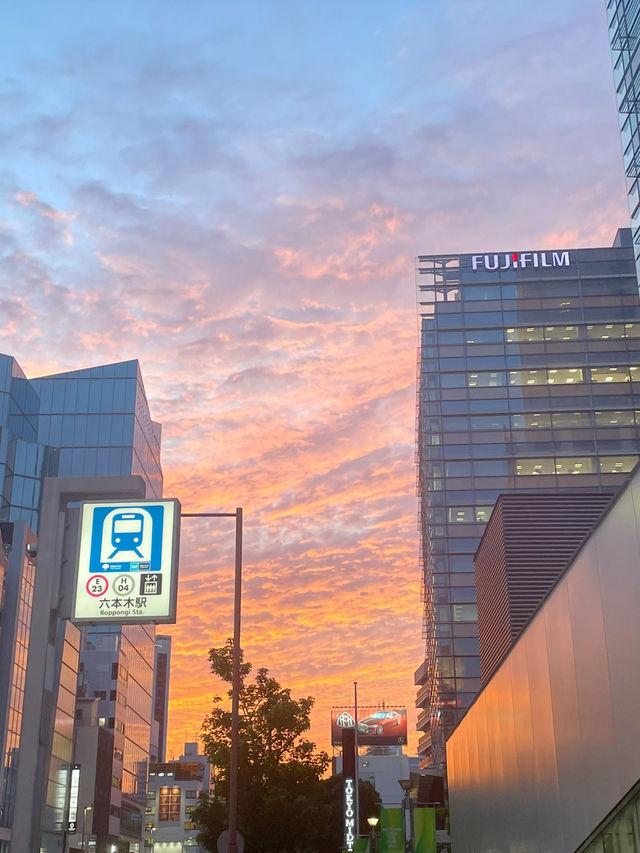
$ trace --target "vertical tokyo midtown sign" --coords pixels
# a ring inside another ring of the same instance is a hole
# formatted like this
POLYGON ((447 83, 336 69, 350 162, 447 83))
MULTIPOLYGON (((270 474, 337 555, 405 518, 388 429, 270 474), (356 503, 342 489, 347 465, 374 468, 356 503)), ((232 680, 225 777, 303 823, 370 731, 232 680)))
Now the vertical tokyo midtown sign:
POLYGON ((344 845, 346 850, 350 852, 354 850, 356 834, 355 829, 355 799, 354 778, 347 776, 344 780, 344 845))
POLYGON ((471 255, 471 262, 472 270, 484 269, 490 271, 514 269, 523 269, 528 267, 537 268, 570 267, 570 256, 568 251, 554 252, 528 252, 480 255, 471 255))

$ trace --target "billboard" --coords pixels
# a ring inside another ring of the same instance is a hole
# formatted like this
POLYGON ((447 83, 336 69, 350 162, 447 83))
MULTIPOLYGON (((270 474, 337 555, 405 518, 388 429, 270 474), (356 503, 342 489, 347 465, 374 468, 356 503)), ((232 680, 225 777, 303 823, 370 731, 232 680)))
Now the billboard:
POLYGON ((80 519, 77 566, 72 621, 80 623, 120 624, 171 623, 176 622, 176 611, 180 505, 176 499, 163 501, 82 502, 80 519))
MULTIPOLYGON (((362 707, 358 709, 357 740, 359 746, 380 746, 403 745, 407 743, 407 709, 362 707)), ((332 747, 342 744, 342 732, 346 729, 354 729, 355 721, 353 708, 342 708, 332 708, 331 717, 331 733, 332 747)))

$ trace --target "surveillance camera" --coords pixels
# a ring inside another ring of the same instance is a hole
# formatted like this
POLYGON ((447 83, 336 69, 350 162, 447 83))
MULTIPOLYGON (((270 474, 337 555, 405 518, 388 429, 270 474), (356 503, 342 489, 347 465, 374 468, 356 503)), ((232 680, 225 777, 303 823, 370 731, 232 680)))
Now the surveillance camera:
POLYGON ((28 557, 33 558, 37 557, 38 547, 36 543, 28 543, 25 548, 28 557))

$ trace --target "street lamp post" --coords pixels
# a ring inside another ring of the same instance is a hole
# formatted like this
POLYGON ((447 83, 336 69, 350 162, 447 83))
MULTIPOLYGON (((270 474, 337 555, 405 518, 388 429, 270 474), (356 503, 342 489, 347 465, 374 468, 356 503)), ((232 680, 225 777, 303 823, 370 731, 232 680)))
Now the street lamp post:
POLYGON ((240 646, 241 618, 242 559, 243 511, 239 506, 234 513, 181 513, 181 518, 190 517, 200 518, 213 517, 234 517, 236 521, 235 530, 235 559, 234 604, 233 659, 232 688, 232 721, 230 759, 229 821, 229 836, 227 846, 227 853, 237 853, 238 768, 239 760, 239 699, 241 687, 240 646))
POLYGON ((370 853, 376 853, 377 829, 376 829, 379 821, 378 817, 373 816, 366 819, 370 828, 370 853))
POLYGON ((397 780, 403 792, 402 811, 403 809, 403 821, 405 844, 405 849, 406 853, 413 853, 413 831, 412 808, 412 804, 410 796, 411 783, 410 779, 397 780))
POLYGON ((86 816, 88 811, 93 811, 93 805, 86 805, 83 810, 82 831, 82 847, 83 853, 85 853, 86 848, 85 847, 85 834, 86 816))

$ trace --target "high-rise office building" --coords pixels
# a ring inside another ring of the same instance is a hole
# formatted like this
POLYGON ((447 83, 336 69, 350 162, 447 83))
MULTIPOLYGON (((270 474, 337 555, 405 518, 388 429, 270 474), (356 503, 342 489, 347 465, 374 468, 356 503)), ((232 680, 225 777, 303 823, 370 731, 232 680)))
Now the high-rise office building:
POLYGON ((607 0, 607 13, 614 71, 614 77, 620 121, 620 126, 630 214, 631 218, 636 265, 640 274, 640 69, 640 3, 636 0, 607 0))
POLYGON ((157 724, 158 731, 156 757, 151 760, 157 763, 166 761, 166 749, 168 714, 170 665, 172 640, 171 636, 165 635, 155 635, 155 655, 153 689, 153 719, 157 724))
POLYGON ((425 659, 417 671, 421 766, 440 765, 444 760, 443 745, 480 688, 480 664, 473 557, 498 495, 503 492, 563 490, 600 491, 623 483, 640 455, 640 307, 630 230, 623 229, 611 248, 420 256, 417 261, 418 306, 421 325, 420 368, 418 391, 418 441, 420 516, 423 562, 425 659))
MULTIPOLYGON (((160 426, 151 420, 138 361, 130 361, 28 380, 14 359, 0 354, 0 520, 23 521, 34 531, 38 530, 41 489, 43 477, 86 477, 139 474, 145 482, 147 497, 161 497, 160 426)), ((56 633, 63 667, 72 666, 74 677, 80 666, 80 694, 98 700, 97 718, 113 735, 111 797, 100 805, 107 809, 108 843, 118 843, 119 836, 140 841, 150 741, 155 633, 155 626, 87 627, 81 632, 71 626, 56 633)), ((55 732, 42 820, 42 850, 56 849, 64 825, 65 794, 72 754, 73 708, 68 726, 69 702, 60 689, 50 698, 64 731, 55 732)), ((15 766, 15 731, 10 739, 3 730, 4 752, 2 759, 4 767, 15 766)), ((7 812, 0 812, 0 851, 4 852, 2 836, 10 836, 11 825, 7 812)), ((29 636, 22 631, 21 640, 29 644, 29 636)), ((70 682, 64 671, 64 687, 70 682)))

